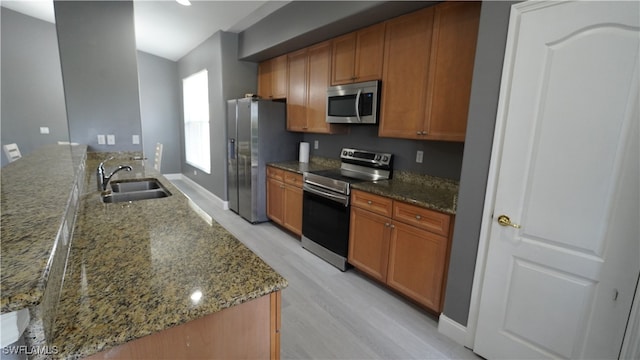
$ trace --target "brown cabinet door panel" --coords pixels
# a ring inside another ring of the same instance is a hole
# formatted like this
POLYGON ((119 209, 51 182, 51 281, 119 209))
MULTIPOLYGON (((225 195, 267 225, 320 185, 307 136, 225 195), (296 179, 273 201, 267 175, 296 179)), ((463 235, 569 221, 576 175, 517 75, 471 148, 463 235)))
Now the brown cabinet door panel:
POLYGON ((386 27, 380 119, 379 136, 388 137, 414 138, 419 139, 424 137, 419 133, 424 130, 425 120, 425 104, 428 74, 430 63, 430 54, 434 11, 432 7, 388 21, 386 27))
POLYGON ((430 106, 427 110, 426 117, 428 121, 426 131, 426 139, 465 141, 466 129, 477 38, 481 4, 480 2, 448 2, 436 6, 432 47, 431 68, 429 82, 430 106))
POLYGON ((288 81, 287 108, 287 129, 291 131, 301 131, 306 130, 306 110, 307 88, 307 49, 288 54, 288 67, 287 65, 288 81))
POLYGON ((394 221, 391 236, 387 282, 389 286, 397 290, 421 304, 436 312, 441 312, 441 295, 443 284, 445 265, 445 260, 447 252, 447 237, 436 235, 421 229, 394 221))
POLYGON ((354 81, 359 82, 374 80, 378 80, 382 78, 382 67, 384 52, 384 40, 386 24, 383 22, 361 30, 357 32, 357 39, 355 55, 354 81))
POLYGON ((331 83, 334 85, 352 83, 354 79, 355 65, 356 39, 356 33, 354 32, 333 39, 332 44, 332 76, 331 83))
POLYGON ((284 183, 273 178, 267 178, 267 215, 270 219, 279 224, 282 224, 284 219, 284 183))
POLYGON ((271 78, 272 80, 271 67, 271 60, 267 60, 260 63, 258 67, 258 94, 260 97, 268 99, 272 97, 272 85, 271 78))
POLYGON ((272 97, 278 99, 282 98, 286 98, 287 94, 287 55, 283 55, 278 57, 271 59, 271 75, 272 97))
POLYGON ((351 199, 352 205, 387 217, 392 217, 393 211, 393 200, 389 198, 377 195, 362 191, 357 190, 353 190, 351 195, 351 199))
POLYGON ((308 74, 306 119, 307 125, 306 131, 317 133, 330 133, 330 127, 326 120, 327 87, 329 86, 330 77, 331 55, 331 42, 325 42, 308 48, 308 74))
POLYGON ((350 236, 348 258, 349 263, 374 278, 383 282, 386 281, 389 255, 390 219, 356 207, 352 207, 351 210, 350 236))
POLYGON ((283 226, 294 233, 299 236, 301 235, 302 221, 302 212, 303 192, 301 188, 289 185, 285 185, 284 190, 284 207, 283 226))

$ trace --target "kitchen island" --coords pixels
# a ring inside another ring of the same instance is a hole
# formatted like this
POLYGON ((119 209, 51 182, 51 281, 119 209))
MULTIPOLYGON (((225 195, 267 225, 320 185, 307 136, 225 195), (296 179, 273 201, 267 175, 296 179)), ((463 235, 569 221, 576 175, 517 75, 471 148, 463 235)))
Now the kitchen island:
POLYGON ((166 198, 107 204, 102 201, 96 187, 95 168, 106 155, 88 153, 86 162, 85 191, 80 197, 79 208, 59 301, 54 308, 53 324, 44 341, 26 341, 28 345, 47 346, 47 357, 71 359, 84 358, 178 358, 279 357, 279 332, 280 292, 288 282, 216 222, 210 225, 199 217, 187 198, 165 178, 140 161, 132 160, 130 154, 122 154, 120 158, 109 161, 105 166, 108 174, 119 164, 132 165, 134 171, 117 173, 118 178, 157 178, 172 195, 166 198))

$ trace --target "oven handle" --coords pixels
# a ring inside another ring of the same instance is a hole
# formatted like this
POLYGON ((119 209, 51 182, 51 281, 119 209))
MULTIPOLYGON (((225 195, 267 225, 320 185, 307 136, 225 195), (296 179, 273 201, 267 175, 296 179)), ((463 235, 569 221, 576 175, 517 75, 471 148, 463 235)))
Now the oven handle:
POLYGON ((323 191, 307 184, 303 184, 303 190, 311 193, 339 203, 347 207, 349 204, 349 196, 339 195, 323 191))

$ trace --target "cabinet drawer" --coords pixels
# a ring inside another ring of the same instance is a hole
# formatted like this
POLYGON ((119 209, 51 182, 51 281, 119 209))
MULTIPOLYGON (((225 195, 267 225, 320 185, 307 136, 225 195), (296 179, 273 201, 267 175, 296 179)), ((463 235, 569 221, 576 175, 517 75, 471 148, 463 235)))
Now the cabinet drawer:
POLYGON ((431 232, 445 236, 448 236, 451 216, 446 214, 441 213, 420 207, 396 201, 393 208, 393 219, 404 222, 404 223, 416 226, 431 232))
POLYGON ((285 183, 293 185, 297 187, 302 188, 303 182, 302 175, 295 173, 287 171, 284 171, 284 181, 285 183))
POLYGON ((361 191, 353 190, 351 195, 352 205, 384 216, 391 217, 392 213, 393 205, 392 207, 393 201, 392 199, 361 191))
POLYGON ((270 166, 268 166, 267 169, 267 177, 273 178, 278 180, 280 181, 284 181, 284 170, 275 168, 270 166))

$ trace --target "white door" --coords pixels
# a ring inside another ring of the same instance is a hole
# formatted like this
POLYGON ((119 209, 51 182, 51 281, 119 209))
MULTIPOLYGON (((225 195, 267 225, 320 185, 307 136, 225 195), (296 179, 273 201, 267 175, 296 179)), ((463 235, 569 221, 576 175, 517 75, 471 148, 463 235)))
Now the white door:
POLYGON ((487 201, 493 201, 493 214, 488 233, 488 249, 477 324, 474 351, 485 358, 580 358, 609 359, 618 357, 640 269, 639 120, 638 99, 639 95, 640 7, 638 2, 532 2, 515 5, 511 14, 491 168, 497 182, 487 201), (508 216, 513 226, 497 223, 500 215, 508 216))

